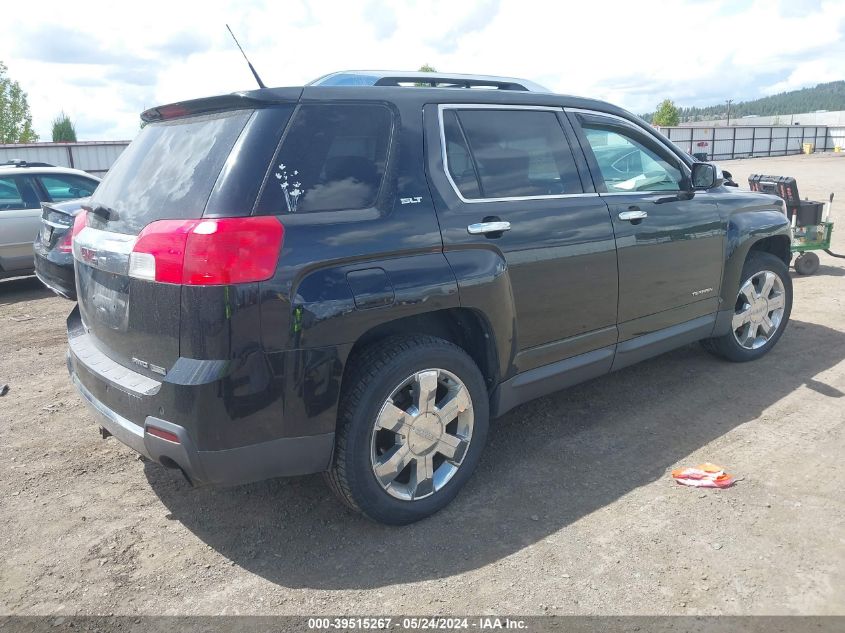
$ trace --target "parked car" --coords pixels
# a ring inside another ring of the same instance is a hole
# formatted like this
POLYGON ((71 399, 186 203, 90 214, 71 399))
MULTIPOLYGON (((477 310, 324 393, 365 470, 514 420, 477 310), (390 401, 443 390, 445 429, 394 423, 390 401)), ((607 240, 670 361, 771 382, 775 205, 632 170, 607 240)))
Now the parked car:
POLYGON ((70 377, 104 430, 140 453, 197 483, 232 484, 321 471, 343 503, 377 521, 401 525, 432 515, 454 498, 478 464, 490 420, 534 398, 699 340, 708 350, 731 361, 752 361, 771 351, 785 330, 791 309, 790 226, 779 197, 725 188, 715 165, 693 161, 636 116, 602 101, 551 94, 518 79, 369 72, 331 75, 304 87, 265 89, 162 106, 144 112, 145 126, 95 192, 72 229, 78 304, 68 320, 70 377))
POLYGON ((99 183, 99 179, 81 170, 53 166, 46 163, 29 163, 19 160, 0 165, 0 279, 32 274, 34 270, 33 253, 33 241, 37 236, 41 227, 42 202, 58 202, 90 196, 99 183))
POLYGON ((76 294, 72 248, 72 229, 75 216, 82 211, 82 206, 88 202, 88 198, 59 203, 42 203, 42 226, 34 242, 35 264, 35 274, 44 285, 61 297, 76 301, 76 294))

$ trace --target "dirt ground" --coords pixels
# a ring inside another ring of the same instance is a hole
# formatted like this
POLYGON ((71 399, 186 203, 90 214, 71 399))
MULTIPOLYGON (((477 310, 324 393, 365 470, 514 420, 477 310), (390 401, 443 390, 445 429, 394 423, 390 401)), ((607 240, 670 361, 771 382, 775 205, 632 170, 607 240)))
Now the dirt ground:
MULTIPOLYGON (((174 472, 144 461, 114 440, 100 440, 95 422, 71 387, 66 373, 64 320, 72 304, 49 294, 34 279, 0 282, 0 381, 11 389, 0 401, 0 613, 5 614, 618 614, 845 614, 845 498, 842 473, 845 431, 845 262, 822 254, 822 268, 814 277, 796 277, 793 318, 777 349, 755 364, 735 365, 716 360, 694 345, 520 407, 496 422, 480 468, 455 503, 435 518, 402 529, 379 526, 349 512, 334 500, 318 476, 261 483, 232 489, 192 489, 174 472), (679 486, 669 476, 670 469, 704 461, 719 463, 741 478, 731 489, 703 491, 679 486)), ((796 175, 803 195, 822 200, 835 191, 834 218, 841 222, 833 249, 845 253, 845 154, 723 162, 742 184, 750 172, 796 175)))

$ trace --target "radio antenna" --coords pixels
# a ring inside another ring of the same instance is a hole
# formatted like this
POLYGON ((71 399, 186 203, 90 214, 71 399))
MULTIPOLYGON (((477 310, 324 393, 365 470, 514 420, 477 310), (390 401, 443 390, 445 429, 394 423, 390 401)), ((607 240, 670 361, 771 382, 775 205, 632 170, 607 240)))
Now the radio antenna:
POLYGON ((266 88, 260 77, 245 53, 243 49, 228 24, 226 24, 226 27, 238 48, 242 54, 248 65, 250 70, 252 73, 260 88, 266 88))

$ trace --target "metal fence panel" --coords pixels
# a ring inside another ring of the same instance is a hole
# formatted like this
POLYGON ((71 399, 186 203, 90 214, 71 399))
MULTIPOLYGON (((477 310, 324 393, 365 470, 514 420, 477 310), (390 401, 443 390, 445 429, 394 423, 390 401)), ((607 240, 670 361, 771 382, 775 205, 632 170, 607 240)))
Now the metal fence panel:
POLYGON ((813 143, 816 152, 832 150, 836 144, 843 146, 845 127, 773 125, 769 126, 738 126, 724 127, 686 126, 658 128, 683 151, 692 154, 706 154, 708 160, 724 160, 738 158, 798 154, 802 152, 804 143, 813 143))
POLYGON ((2 145, 0 148, 0 163, 18 159, 30 162, 44 162, 62 166, 68 166, 68 153, 65 147, 52 145, 50 146, 37 148, 31 145, 2 145))
POLYGON ((99 145, 81 146, 74 148, 74 160, 77 165, 85 165, 85 167, 78 167, 94 173, 105 173, 117 159, 125 148, 126 145, 111 144, 107 145, 97 144, 99 145))
POLYGON ((0 145, 0 164, 12 160, 22 160, 30 162, 43 162, 58 166, 80 169, 99 176, 104 175, 126 147, 130 141, 106 141, 100 142, 54 143, 12 144, 0 145))

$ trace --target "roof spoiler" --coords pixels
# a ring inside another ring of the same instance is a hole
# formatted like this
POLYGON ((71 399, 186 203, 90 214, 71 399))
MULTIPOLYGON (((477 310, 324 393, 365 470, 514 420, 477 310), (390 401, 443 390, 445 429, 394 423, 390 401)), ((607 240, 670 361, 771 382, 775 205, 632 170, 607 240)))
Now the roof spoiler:
POLYGON ((141 119, 147 123, 233 110, 262 108, 281 103, 294 103, 298 101, 302 92, 302 87, 296 88, 285 88, 263 89, 202 98, 163 105, 148 109, 141 114, 141 119))

